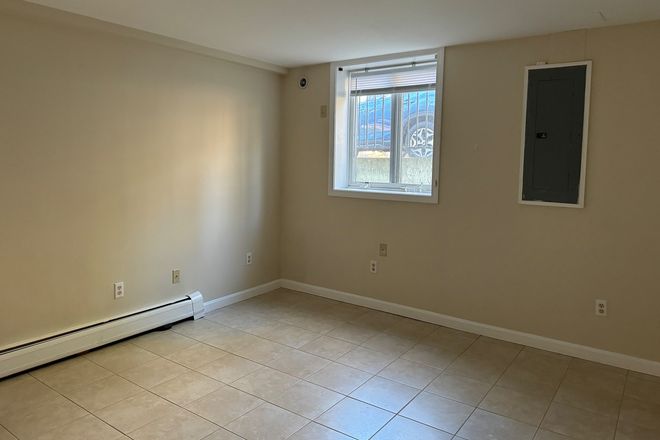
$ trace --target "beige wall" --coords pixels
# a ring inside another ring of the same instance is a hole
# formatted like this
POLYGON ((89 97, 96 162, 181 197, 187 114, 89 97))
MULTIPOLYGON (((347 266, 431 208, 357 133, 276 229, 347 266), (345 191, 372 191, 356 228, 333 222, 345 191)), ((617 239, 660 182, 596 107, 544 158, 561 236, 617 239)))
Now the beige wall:
POLYGON ((319 106, 329 101, 329 65, 320 65, 293 70, 283 79, 282 170, 282 274, 284 278, 411 306, 470 320, 654 360, 660 361, 659 327, 660 291, 657 268, 660 263, 660 148, 657 131, 660 119, 660 59, 658 54, 660 22, 656 22, 449 48, 446 52, 439 204, 435 205, 329 197, 327 193, 328 159, 328 119, 319 119, 319 106), (524 67, 542 61, 553 63, 593 59, 593 87, 585 209, 526 206, 517 204, 524 67), (594 316, 595 299, 607 299, 610 310, 607 319, 594 316), (389 244, 389 256, 378 258, 378 242, 389 244), (309 76, 309 87, 303 91, 297 87, 298 77, 309 76), (371 258, 379 261, 378 275, 370 274, 368 268, 371 258))
POLYGON ((0 328, 0 347, 180 297, 199 289, 207 301, 280 278, 279 167, 280 80, 279 75, 128 39, 0 14, 0 328), (126 298, 113 300, 113 282, 125 281, 126 298), (181 268, 182 283, 171 285, 171 269, 181 268), (253 252, 254 264, 246 268, 245 252, 253 252))

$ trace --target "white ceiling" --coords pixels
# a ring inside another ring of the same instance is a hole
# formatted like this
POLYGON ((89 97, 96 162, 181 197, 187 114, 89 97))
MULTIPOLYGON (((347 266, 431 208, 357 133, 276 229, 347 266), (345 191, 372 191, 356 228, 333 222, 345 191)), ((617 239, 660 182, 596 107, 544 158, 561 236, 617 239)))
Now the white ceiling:
POLYGON ((467 43, 527 36, 569 30, 660 19, 660 0, 111 0, 29 0, 35 3, 182 40, 287 67, 467 43))

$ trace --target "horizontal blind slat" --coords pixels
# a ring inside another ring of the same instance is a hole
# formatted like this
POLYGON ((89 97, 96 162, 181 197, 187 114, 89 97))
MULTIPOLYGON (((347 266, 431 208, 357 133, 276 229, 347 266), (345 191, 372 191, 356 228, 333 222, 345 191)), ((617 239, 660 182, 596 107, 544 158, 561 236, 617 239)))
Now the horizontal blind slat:
POLYGON ((430 86, 436 84, 436 67, 419 69, 409 70, 398 70, 386 71, 381 73, 361 74, 351 75, 350 82, 350 88, 351 94, 364 94, 367 92, 391 93, 404 91, 404 89, 418 88, 422 87, 422 90, 428 90, 430 86))

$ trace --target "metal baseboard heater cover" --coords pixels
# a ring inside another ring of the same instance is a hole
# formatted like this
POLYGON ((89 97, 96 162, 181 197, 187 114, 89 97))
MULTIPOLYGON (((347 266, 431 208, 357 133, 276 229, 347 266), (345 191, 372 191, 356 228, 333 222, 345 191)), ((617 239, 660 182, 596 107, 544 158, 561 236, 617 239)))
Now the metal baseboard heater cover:
POLYGON ((198 320, 204 316, 204 305, 203 298, 200 292, 194 292, 183 298, 155 306, 139 310, 133 313, 106 321, 85 326, 37 340, 30 341, 0 350, 0 379, 8 376, 89 350, 150 330, 191 317, 198 320))

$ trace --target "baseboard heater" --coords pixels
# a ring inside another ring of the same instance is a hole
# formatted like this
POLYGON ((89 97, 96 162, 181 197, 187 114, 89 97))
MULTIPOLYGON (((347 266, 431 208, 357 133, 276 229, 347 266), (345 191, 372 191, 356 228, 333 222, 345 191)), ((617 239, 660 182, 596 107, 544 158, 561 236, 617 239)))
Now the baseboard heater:
POLYGON ((204 317, 204 305, 203 298, 200 292, 194 292, 183 298, 155 306, 139 310, 133 313, 101 322, 94 323, 40 339, 29 341, 12 346, 0 349, 0 379, 26 370, 77 354, 150 330, 191 317, 198 319, 204 317))

